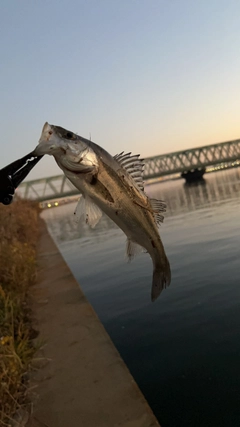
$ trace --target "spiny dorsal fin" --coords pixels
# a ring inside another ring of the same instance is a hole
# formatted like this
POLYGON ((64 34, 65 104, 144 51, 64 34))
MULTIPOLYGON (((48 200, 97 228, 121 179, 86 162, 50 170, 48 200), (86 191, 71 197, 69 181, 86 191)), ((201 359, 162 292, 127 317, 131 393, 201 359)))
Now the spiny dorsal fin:
POLYGON ((78 203, 74 213, 75 217, 75 221, 78 223, 82 216, 83 217, 85 222, 92 228, 96 227, 95 226, 99 221, 102 216, 102 212, 99 208, 89 197, 85 197, 82 195, 78 203))
POLYGON ((166 212, 166 204, 164 201, 156 199, 150 199, 150 202, 153 210, 154 216, 155 221, 157 225, 161 225, 164 219, 164 217, 162 214, 166 212))
POLYGON ((128 258, 128 261, 131 262, 134 257, 138 254, 143 251, 143 248, 139 245, 131 240, 127 238, 126 245, 126 254, 128 258))
POLYGON ((123 152, 119 154, 114 156, 114 159, 117 160, 121 167, 123 167, 129 174, 133 179, 137 185, 142 191, 144 190, 143 173, 144 164, 142 159, 139 159, 140 154, 136 155, 131 155, 131 152, 127 153, 123 152))

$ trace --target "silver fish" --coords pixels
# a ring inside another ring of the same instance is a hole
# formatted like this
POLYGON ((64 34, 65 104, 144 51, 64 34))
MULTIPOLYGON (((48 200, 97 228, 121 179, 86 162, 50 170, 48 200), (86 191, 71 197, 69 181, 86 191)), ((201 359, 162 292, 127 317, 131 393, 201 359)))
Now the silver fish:
POLYGON ((96 144, 61 127, 45 123, 38 145, 33 153, 38 156, 46 154, 53 155, 58 165, 63 171, 66 176, 82 194, 75 213, 78 218, 84 216, 86 223, 94 227, 101 217, 103 211, 120 227, 127 237, 127 255, 130 261, 137 252, 139 247, 143 248, 150 254, 153 264, 153 273, 151 297, 152 301, 156 300, 163 289, 170 284, 171 278, 170 266, 159 234, 158 227, 163 220, 163 213, 166 207, 165 203, 155 199, 151 199, 144 193, 143 178, 142 179, 144 165, 138 155, 126 154, 122 153, 113 157, 106 151, 96 144))

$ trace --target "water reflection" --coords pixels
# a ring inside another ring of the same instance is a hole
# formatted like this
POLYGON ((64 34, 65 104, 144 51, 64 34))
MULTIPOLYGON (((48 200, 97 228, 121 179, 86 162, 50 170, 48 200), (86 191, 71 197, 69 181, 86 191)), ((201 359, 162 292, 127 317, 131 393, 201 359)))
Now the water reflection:
POLYGON ((229 198, 232 200, 239 197, 240 193, 240 169, 234 169, 234 170, 219 172, 206 175, 205 179, 193 185, 187 185, 181 181, 174 181, 167 183, 164 185, 161 184, 155 185, 149 188, 149 194, 153 197, 160 198, 166 201, 167 205, 167 209, 166 216, 172 216, 208 207, 218 203, 226 202, 229 198))
MULTIPOLYGON (((172 181, 146 186, 146 191, 150 197, 154 197, 164 200, 167 204, 167 211, 165 216, 169 217, 209 207, 215 204, 224 203, 229 199, 232 200, 240 196, 240 168, 231 170, 208 174, 205 179, 191 186, 185 184, 182 180, 172 181)), ((95 241, 102 241, 110 230, 117 233, 118 227, 104 214, 94 230, 81 221, 76 223, 73 213, 75 209, 76 203, 71 203, 60 207, 43 211, 42 215, 47 221, 50 232, 55 238, 58 243, 65 241, 74 240, 79 238, 87 240, 94 235, 95 241)))
POLYGON ((109 230, 118 230, 118 228, 113 221, 110 220, 104 213, 101 219, 94 229, 91 228, 82 221, 76 222, 74 214, 73 214, 77 203, 70 203, 70 204, 47 210, 43 211, 41 216, 47 221, 48 228, 50 232, 55 239, 58 244, 64 241, 69 241, 81 238, 83 243, 93 237, 96 242, 101 241, 105 238, 105 234, 109 234, 109 230))

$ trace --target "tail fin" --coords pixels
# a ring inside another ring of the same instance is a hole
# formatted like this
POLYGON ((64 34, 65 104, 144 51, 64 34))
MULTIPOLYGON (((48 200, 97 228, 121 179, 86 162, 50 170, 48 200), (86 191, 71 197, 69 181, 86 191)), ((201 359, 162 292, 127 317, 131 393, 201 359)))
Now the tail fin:
POLYGON ((171 279, 171 274, 170 265, 168 260, 166 256, 166 259, 164 265, 160 267, 154 268, 153 275, 152 283, 151 298, 152 302, 154 302, 165 288, 170 285, 171 279))

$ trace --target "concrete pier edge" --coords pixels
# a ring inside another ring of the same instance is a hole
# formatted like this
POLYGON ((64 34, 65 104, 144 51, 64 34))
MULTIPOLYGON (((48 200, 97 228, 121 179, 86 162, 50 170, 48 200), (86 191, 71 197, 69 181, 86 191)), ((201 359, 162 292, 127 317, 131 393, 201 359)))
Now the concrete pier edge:
POLYGON ((33 405, 33 413, 28 424, 29 427, 45 426, 54 427, 159 427, 159 424, 140 390, 96 314, 84 295, 51 237, 43 220, 41 220, 38 253, 38 274, 37 283, 32 290, 33 314, 35 321, 35 327, 40 331, 39 339, 44 340, 45 344, 37 356, 42 362, 42 367, 34 372, 32 378, 32 384, 36 386, 35 390, 36 398, 33 405))

